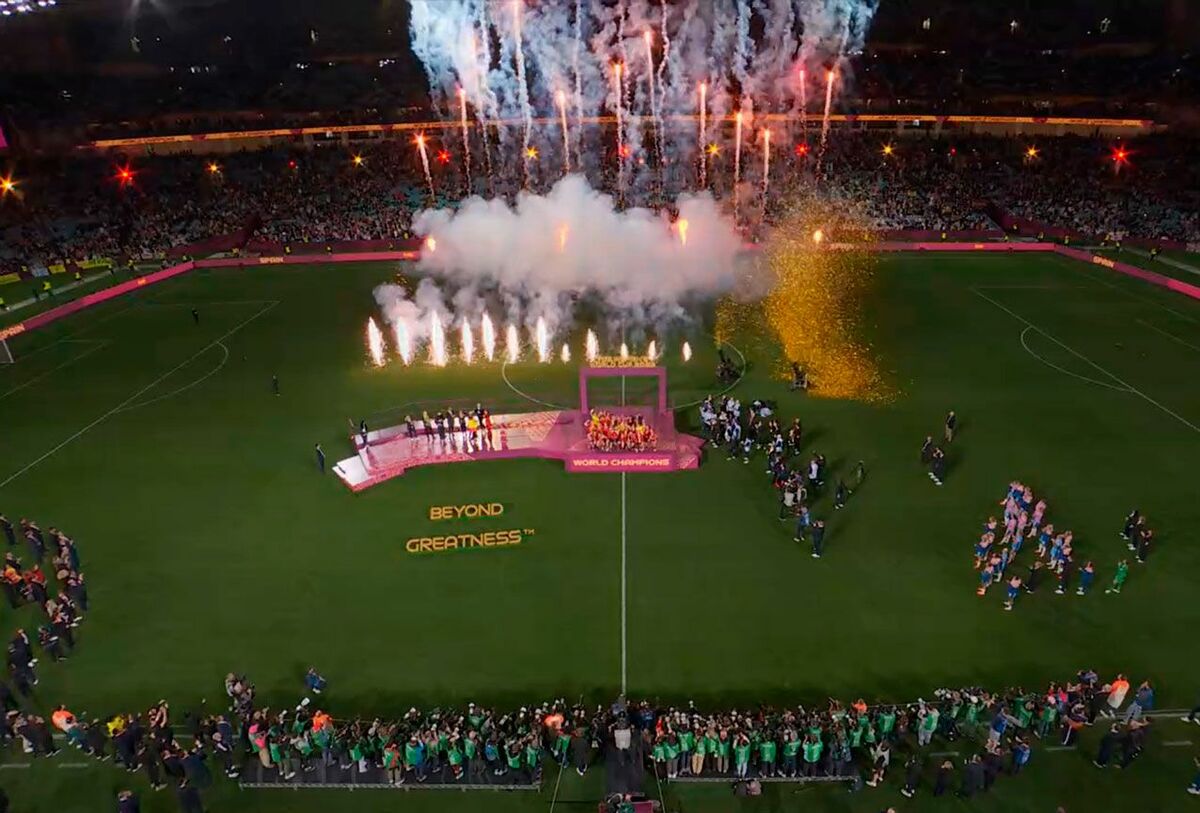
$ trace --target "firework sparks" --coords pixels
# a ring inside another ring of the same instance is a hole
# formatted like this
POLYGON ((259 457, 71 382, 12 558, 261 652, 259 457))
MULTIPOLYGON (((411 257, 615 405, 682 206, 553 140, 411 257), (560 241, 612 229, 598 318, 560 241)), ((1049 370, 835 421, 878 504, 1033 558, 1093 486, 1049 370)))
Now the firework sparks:
POLYGON ((625 359, 629 358, 629 352, 627 344, 624 342, 622 342, 619 349, 620 358, 625 359))
POLYGON ((467 364, 471 364, 473 360, 475 345, 473 332, 469 321, 464 319, 461 326, 460 340, 462 360, 467 364))
POLYGON ((656 359, 658 356, 658 352, 656 340, 652 339, 649 343, 647 349, 646 354, 648 358, 652 359, 656 359))
POLYGON ((445 339, 444 328, 440 317, 436 312, 430 315, 430 331, 429 362, 436 366, 445 366, 448 360, 445 339))
POLYGON ((685 341, 682 345, 681 351, 682 355, 682 358, 685 363, 690 361, 692 357, 692 350, 689 342, 685 341))
POLYGON ((585 345, 585 357, 588 362, 594 361, 599 354, 599 349, 598 338, 592 329, 588 329, 586 334, 585 345))
POLYGON ((520 346, 518 330, 515 325, 510 323, 506 328, 505 345, 506 354, 508 363, 516 363, 520 354, 520 346))
POLYGON ((394 326, 394 335, 396 343, 397 351, 405 365, 409 365, 412 360, 412 335, 408 324, 406 320, 401 318, 397 320, 394 326))
POLYGON ((484 355, 488 361, 493 361, 495 352, 496 336, 494 326, 488 314, 484 312, 481 322, 481 338, 484 355))
POLYGON ((549 361, 550 355, 550 341, 547 326, 543 317, 539 316, 535 326, 535 339, 537 350, 538 360, 542 363, 549 361))
POLYGON ((563 343, 560 354, 560 358, 563 363, 569 363, 571 360, 571 355, 569 347, 567 343, 563 343))
POLYGON ((558 234, 558 244, 560 253, 564 251, 566 246, 569 234, 569 229, 567 224, 563 224, 559 227, 558 234))
POLYGON ((375 366, 383 366, 385 363, 385 351, 383 335, 378 326, 373 318, 369 318, 367 328, 367 339, 369 354, 375 366))
POLYGON ((680 218, 676 224, 680 239, 681 246, 686 246, 687 242, 687 237, 689 226, 688 219, 680 218))

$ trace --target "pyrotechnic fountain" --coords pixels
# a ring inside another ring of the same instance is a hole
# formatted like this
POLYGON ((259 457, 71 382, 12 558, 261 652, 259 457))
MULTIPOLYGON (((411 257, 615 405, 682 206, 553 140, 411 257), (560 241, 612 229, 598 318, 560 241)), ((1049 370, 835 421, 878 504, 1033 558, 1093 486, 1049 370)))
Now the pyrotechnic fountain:
POLYGON ((470 322, 464 319, 461 325, 460 340, 462 360, 467 364, 471 364, 473 360, 475 345, 473 333, 470 322))
POLYGON ((383 366, 385 362, 384 350, 385 352, 383 335, 374 319, 368 319, 367 332, 368 350, 373 363, 377 366, 383 366))
POLYGON ((481 322, 481 338, 484 354, 488 361, 493 361, 495 352, 496 336, 494 326, 488 314, 484 312, 481 322))
POLYGON ((405 365, 409 365, 412 360, 412 335, 407 320, 403 319, 398 319, 394 325, 394 335, 396 343, 397 351, 405 365))
POLYGON ((516 363, 520 354, 520 344, 518 331, 515 324, 509 323, 506 328, 505 345, 506 355, 508 363, 516 363))
POLYGON ((588 362, 594 361, 599 356, 599 346, 597 337, 595 333, 592 329, 588 329, 586 334, 585 343, 585 357, 588 362))
POLYGON ((544 317, 539 316, 535 325, 535 340, 537 351, 538 361, 542 363, 549 361, 550 353, 550 341, 547 326, 544 317))
POLYGON ((443 325, 439 315, 435 312, 430 315, 430 328, 429 359, 430 363, 436 366, 446 366, 448 359, 443 325))

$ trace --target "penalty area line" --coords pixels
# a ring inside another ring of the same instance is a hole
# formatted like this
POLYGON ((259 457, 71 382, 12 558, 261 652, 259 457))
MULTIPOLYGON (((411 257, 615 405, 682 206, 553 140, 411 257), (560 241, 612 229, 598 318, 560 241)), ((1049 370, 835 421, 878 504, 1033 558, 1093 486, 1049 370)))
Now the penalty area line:
POLYGON ((1097 364, 1084 355, 996 300, 973 286, 970 290, 976 295, 995 306, 1055 343, 1112 380, 1126 388, 1129 393, 1136 395, 1195 432, 1200 433, 1200 427, 1192 423, 1178 414, 1134 387, 1119 377, 1097 364))
POLYGON ((14 481, 113 415, 119 412, 164 380, 193 361, 200 356, 273 308, 277 302, 261 309, 186 359, 139 390, 117 405, 2 481, 0 481, 0 490, 14 481))

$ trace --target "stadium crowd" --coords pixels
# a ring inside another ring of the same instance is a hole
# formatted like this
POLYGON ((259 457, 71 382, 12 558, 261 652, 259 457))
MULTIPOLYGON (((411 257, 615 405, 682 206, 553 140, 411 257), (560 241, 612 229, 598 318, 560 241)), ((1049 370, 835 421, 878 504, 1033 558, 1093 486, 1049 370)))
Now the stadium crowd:
MULTIPOLYGON (((44 159, 24 165, 17 192, 6 194, 0 209, 0 274, 86 257, 158 257, 171 248, 241 231, 267 242, 323 243, 338 240, 398 240, 409 236, 414 212, 429 206, 452 206, 467 190, 454 141, 431 155, 434 190, 432 197, 412 148, 395 142, 235 153, 211 160, 191 155, 44 159)), ((895 139, 868 132, 834 132, 821 156, 814 131, 806 135, 794 126, 795 150, 779 150, 763 220, 768 223, 799 200, 815 199, 828 223, 850 222, 858 228, 948 230, 996 228, 983 212, 990 201, 1015 215, 1112 241, 1134 237, 1200 242, 1200 162, 1190 141, 1153 135, 1128 144, 1117 162, 1107 141, 1066 137, 1040 141, 1033 156, 1026 151, 1031 140, 982 136, 895 139)), ((626 205, 666 206, 668 197, 650 169, 630 172, 626 205)), ((498 171, 489 185, 477 166, 472 189, 515 199, 525 179, 498 171)), ((731 162, 725 157, 709 161, 708 184, 721 197, 733 192, 731 162)), ((548 148, 539 172, 531 173, 531 188, 544 189, 558 177, 548 148)), ((686 190, 697 182, 676 170, 665 189, 686 190)), ((746 163, 742 196, 758 194, 753 167, 746 163)), ((599 171, 589 173, 593 182, 615 192, 617 179, 599 171)))
POLYGON ((313 668, 305 675, 306 695, 292 708, 272 708, 259 703, 253 682, 232 672, 224 679, 228 707, 215 713, 177 715, 164 700, 142 713, 89 718, 57 705, 49 723, 35 714, 11 711, 1 732, 34 757, 55 754, 60 742, 100 760, 110 760, 131 773, 142 771, 155 791, 173 784, 185 813, 200 809, 200 792, 213 785, 213 764, 232 779, 271 784, 401 785, 411 783, 509 786, 539 784, 546 758, 583 776, 596 761, 645 768, 662 780, 688 778, 845 780, 855 789, 879 786, 903 760, 903 795, 955 793, 968 798, 988 791, 1001 776, 1017 776, 1029 762, 1036 742, 1075 747, 1081 730, 1099 722, 1108 728, 1095 753, 1095 765, 1130 767, 1141 753, 1152 724, 1147 716, 1154 708, 1154 687, 1146 680, 1135 689, 1123 674, 1104 681, 1093 670, 1080 670, 1073 678, 1032 690, 1016 687, 994 692, 976 687, 936 690, 930 698, 899 704, 829 701, 809 706, 700 710, 693 704, 677 707, 642 700, 594 707, 559 700, 505 712, 472 703, 463 708, 411 709, 397 718, 334 718, 321 703, 329 684, 313 668), (948 759, 943 743, 951 743, 962 760, 948 759))

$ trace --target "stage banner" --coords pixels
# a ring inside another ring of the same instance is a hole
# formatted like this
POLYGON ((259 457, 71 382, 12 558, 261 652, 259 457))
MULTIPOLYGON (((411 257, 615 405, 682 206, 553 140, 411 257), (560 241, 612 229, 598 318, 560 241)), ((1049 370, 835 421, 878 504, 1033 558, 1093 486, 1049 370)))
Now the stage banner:
POLYGON ((670 471, 674 470, 674 462, 670 453, 658 453, 652 452, 623 454, 619 453, 583 453, 573 453, 565 459, 565 467, 567 472, 629 472, 670 471))

